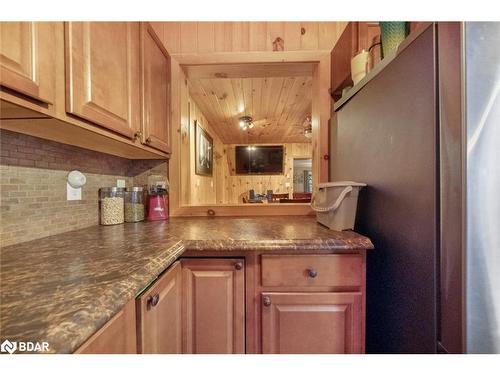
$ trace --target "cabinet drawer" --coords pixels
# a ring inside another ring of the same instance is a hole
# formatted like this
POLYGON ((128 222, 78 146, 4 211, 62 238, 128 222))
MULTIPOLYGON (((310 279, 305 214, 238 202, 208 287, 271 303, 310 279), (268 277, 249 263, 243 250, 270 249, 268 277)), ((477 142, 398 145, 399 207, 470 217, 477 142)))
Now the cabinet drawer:
POLYGON ((300 286, 337 287, 353 287, 362 285, 362 256, 357 254, 344 254, 338 255, 262 255, 261 264, 262 286, 267 287, 283 287, 287 286, 294 287, 300 286))

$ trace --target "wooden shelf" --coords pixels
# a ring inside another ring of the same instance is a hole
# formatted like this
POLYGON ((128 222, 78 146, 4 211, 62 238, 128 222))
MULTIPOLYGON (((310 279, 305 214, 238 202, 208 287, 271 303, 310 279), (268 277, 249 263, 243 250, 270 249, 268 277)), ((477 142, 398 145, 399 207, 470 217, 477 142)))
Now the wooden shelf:
POLYGON ((337 101, 335 103, 333 107, 333 111, 336 112, 354 96, 366 85, 378 75, 400 54, 420 35, 428 28, 435 24, 429 22, 427 23, 421 23, 399 46, 397 50, 394 54, 387 56, 379 63, 359 82, 355 85, 343 96, 337 101))

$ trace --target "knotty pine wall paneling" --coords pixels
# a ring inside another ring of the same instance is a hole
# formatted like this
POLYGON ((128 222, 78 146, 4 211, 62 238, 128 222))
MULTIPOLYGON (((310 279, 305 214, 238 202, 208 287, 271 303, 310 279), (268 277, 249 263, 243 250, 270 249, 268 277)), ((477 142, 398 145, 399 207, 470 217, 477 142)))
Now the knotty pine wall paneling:
POLYGON ((346 26, 348 22, 163 22, 163 40, 167 49, 172 56, 186 54, 200 54, 222 52, 234 52, 283 51, 304 51, 321 50, 330 51, 346 26), (282 39, 282 43, 276 43, 278 38, 282 39))
POLYGON ((192 99, 189 97, 189 146, 190 154, 189 158, 190 180, 191 182, 190 187, 191 192, 189 202, 190 205, 214 204, 224 203, 224 190, 223 186, 224 182, 224 175, 222 159, 224 151, 223 144, 211 125, 192 99), (201 126, 213 139, 213 156, 214 160, 212 176, 204 176, 195 174, 195 131, 197 121, 201 126))

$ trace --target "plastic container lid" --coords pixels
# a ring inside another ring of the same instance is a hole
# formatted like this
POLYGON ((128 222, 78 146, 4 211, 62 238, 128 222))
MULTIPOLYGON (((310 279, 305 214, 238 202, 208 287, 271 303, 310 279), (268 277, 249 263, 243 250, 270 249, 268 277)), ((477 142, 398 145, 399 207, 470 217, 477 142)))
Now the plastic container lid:
POLYGON ((121 192, 125 191, 125 188, 115 187, 103 187, 99 189, 100 191, 111 192, 121 192))
POLYGON ((363 187, 367 185, 364 183, 355 182, 351 181, 335 181, 337 182, 332 182, 320 183, 316 186, 319 188, 334 187, 339 187, 352 186, 363 187))

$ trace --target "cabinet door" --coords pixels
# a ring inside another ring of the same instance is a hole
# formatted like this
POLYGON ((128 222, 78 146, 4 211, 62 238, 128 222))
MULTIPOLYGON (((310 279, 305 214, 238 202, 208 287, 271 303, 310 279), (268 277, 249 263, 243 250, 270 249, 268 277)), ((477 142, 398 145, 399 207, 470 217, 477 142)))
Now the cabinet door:
POLYGON ((183 348, 183 353, 215 353, 220 354, 245 352, 244 273, 244 261, 239 259, 182 259, 183 271, 183 317, 184 321, 183 348))
POLYGON ((66 71, 66 108, 67 112, 126 136, 132 139, 140 126, 140 96, 139 92, 140 64, 140 45, 139 24, 132 22, 66 22, 65 27, 66 71))
POLYGON ((55 51, 53 44, 55 37, 56 24, 52 22, 0 22, 0 84, 37 100, 47 103, 53 103, 55 91, 55 51))
POLYGON ((158 37, 149 23, 145 23, 141 24, 142 78, 143 132, 143 142, 150 146, 165 152, 170 152, 170 129, 169 125, 170 117, 170 59, 168 54, 158 37))
POLYGON ((137 353, 136 338, 136 325, 135 302, 133 299, 127 303, 123 309, 119 312, 98 331, 87 340, 75 353, 80 354, 133 354, 137 353))
POLYGON ((286 353, 291 354, 309 354, 362 353, 362 314, 361 293, 262 293, 262 337, 263 353, 268 354, 286 353))
POLYGON ((150 289, 137 300, 137 311, 139 316, 138 323, 139 353, 177 354, 181 352, 181 289, 182 275, 180 262, 176 262, 150 289))

